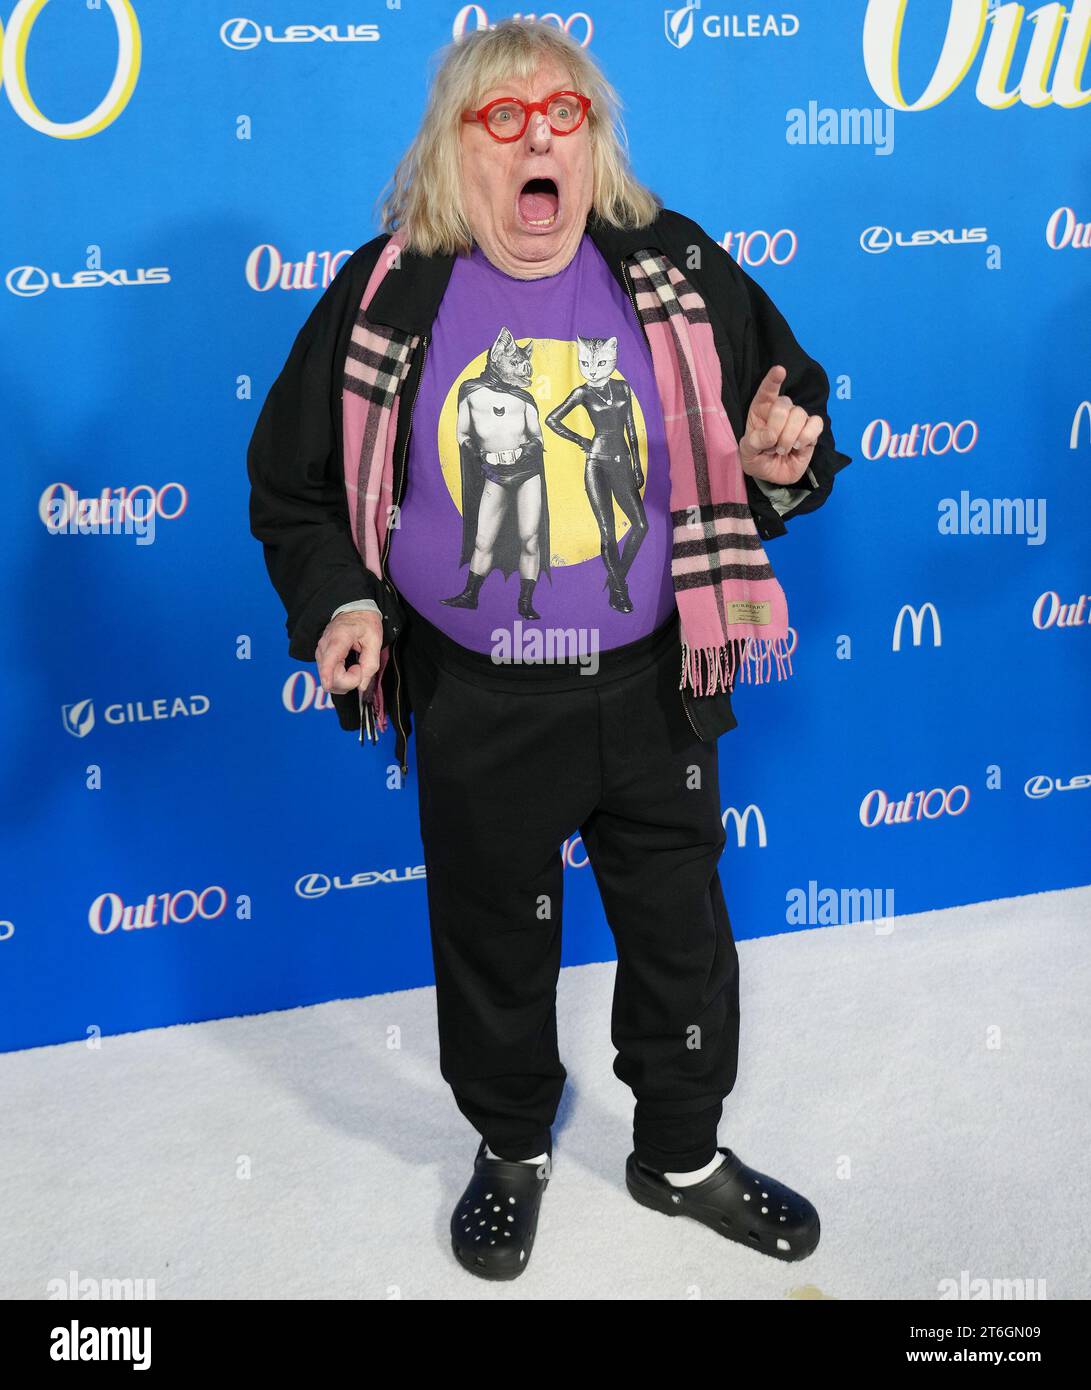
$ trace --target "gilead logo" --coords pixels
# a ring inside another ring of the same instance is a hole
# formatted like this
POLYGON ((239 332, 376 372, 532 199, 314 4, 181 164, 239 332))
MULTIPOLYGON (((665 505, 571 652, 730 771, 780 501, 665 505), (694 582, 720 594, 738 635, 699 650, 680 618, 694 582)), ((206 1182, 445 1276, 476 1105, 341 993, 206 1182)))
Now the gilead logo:
POLYGON ((701 8, 701 0, 686 0, 681 8, 664 10, 664 34, 670 44, 679 49, 686 47, 698 31, 705 37, 715 39, 737 39, 765 37, 771 35, 790 38, 799 32, 800 25, 798 16, 793 13, 772 14, 734 13, 708 14, 696 25, 697 13, 701 8))
POLYGON ((935 788, 928 791, 912 790, 899 800, 892 800, 883 789, 872 789, 860 804, 859 819, 866 828, 873 828, 879 825, 907 824, 911 821, 931 820, 943 815, 960 816, 968 805, 971 796, 967 786, 960 784, 948 790, 935 788))
MULTIPOLYGON (((1026 10, 1021 3, 1004 3, 989 12, 989 0, 951 0, 945 37, 928 83, 916 102, 906 99, 900 80, 902 46, 909 0, 869 0, 863 27, 863 48, 866 74, 879 98, 893 109, 907 112, 927 110, 950 97, 967 75, 985 42, 976 88, 977 100, 993 110, 1006 109, 1019 102, 1036 109, 1053 103, 1072 109, 1091 101, 1091 90, 1081 86, 1091 33, 1091 0, 1074 0, 1068 8, 1060 2, 1037 5, 1030 14, 1032 30, 1023 73, 1012 82, 1011 61, 1020 39, 1026 10), (1047 85, 1052 67, 1052 85, 1047 85)), ((938 8, 937 0, 918 0, 921 13, 938 8)))
MULTIPOLYGON (((112 726, 202 715, 210 710, 210 699, 206 695, 195 694, 187 696, 164 697, 146 702, 138 701, 110 704, 104 707, 103 718, 105 723, 112 726)), ((95 712, 92 700, 85 699, 62 706, 62 726, 74 737, 85 737, 95 726, 95 712)))

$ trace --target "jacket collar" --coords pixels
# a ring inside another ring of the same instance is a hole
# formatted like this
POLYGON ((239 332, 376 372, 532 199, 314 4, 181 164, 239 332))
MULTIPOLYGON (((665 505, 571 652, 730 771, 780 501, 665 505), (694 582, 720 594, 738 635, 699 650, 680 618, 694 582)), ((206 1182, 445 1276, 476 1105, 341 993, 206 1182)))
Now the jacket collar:
MULTIPOLYGON (((422 335, 430 331, 449 281, 455 261, 455 255, 423 255, 403 251, 399 270, 383 277, 368 307, 367 317, 372 321, 409 334, 422 335)), ((608 226, 591 214, 585 230, 619 281, 622 260, 637 250, 648 248, 664 251, 660 218, 644 229, 626 231, 608 226)))

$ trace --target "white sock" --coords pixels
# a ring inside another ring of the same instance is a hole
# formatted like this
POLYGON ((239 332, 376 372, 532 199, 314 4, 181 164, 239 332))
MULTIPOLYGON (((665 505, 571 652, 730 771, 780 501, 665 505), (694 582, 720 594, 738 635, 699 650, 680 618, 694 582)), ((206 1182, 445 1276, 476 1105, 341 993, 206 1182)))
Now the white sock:
MULTIPOLYGON (((530 1158, 518 1161, 537 1165, 545 1162, 548 1156, 545 1152, 533 1158, 530 1158)), ((495 1160, 501 1157, 495 1154, 486 1145, 486 1156, 495 1160)))
POLYGON ((713 1173, 724 1162, 723 1154, 717 1153, 715 1157, 705 1166, 693 1172, 677 1173, 667 1172, 662 1174, 672 1186, 681 1187, 687 1187, 703 1181, 713 1173))

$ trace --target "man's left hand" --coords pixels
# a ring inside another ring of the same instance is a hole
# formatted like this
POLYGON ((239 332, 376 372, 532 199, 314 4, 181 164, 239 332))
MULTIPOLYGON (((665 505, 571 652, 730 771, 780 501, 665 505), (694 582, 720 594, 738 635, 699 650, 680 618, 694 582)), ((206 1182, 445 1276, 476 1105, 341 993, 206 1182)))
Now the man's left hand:
POLYGON ((786 367, 777 365, 770 368, 759 387, 750 406, 743 438, 739 441, 740 459, 744 472, 778 485, 791 485, 800 479, 811 461, 815 446, 825 427, 824 417, 809 414, 778 391, 787 375, 786 367))

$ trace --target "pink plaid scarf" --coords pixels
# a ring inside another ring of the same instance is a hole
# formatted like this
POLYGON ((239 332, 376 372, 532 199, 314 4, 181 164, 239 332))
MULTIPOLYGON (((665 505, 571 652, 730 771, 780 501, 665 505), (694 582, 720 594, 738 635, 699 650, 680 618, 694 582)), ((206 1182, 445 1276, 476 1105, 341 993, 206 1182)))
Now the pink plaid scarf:
MULTIPOLYGON (((666 427, 673 539, 671 570, 680 620, 682 661, 679 689, 687 683, 697 696, 733 689, 735 680, 767 681, 774 662, 778 679, 791 673, 786 599, 765 554, 750 511, 737 441, 722 404, 720 366, 704 301, 676 267, 662 256, 643 250, 626 262, 636 312, 647 334, 666 427)), ((402 243, 397 231, 382 252, 361 298, 344 366, 343 393, 344 472, 353 540, 367 568, 381 580, 393 509, 393 457, 401 386, 420 338, 367 321, 366 309, 380 282, 398 260, 402 243)), ((373 688, 368 693, 380 731, 387 729, 381 682, 390 651, 384 647, 373 688)))

